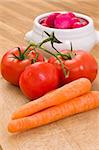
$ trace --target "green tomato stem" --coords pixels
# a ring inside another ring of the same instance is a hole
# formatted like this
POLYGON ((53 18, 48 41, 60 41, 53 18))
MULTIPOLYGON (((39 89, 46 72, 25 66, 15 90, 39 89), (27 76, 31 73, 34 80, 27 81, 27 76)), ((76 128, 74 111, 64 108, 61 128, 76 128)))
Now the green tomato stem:
POLYGON ((56 58, 59 62, 60 63, 63 70, 64 76, 67 77, 66 75, 67 75, 64 65, 61 60, 61 59, 58 58, 57 55, 56 55, 53 53, 44 48, 43 49, 40 45, 38 48, 45 51, 46 52, 50 54, 56 58))
POLYGON ((52 38, 48 38, 44 40, 40 43, 39 42, 39 46, 42 46, 43 44, 48 42, 51 41, 52 38))
POLYGON ((22 55, 26 55, 25 54, 32 45, 31 43, 24 51, 22 54, 22 55))

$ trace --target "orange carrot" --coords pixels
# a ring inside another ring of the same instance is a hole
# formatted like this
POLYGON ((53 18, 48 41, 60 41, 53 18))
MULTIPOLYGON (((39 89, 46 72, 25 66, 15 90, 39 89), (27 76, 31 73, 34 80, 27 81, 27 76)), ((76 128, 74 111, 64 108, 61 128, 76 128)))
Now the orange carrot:
POLYGON ((54 90, 54 91, 47 94, 40 98, 26 104, 22 106, 16 111, 12 114, 12 119, 16 119, 28 116, 33 114, 46 108, 57 105, 74 98, 84 94, 88 92, 89 90, 90 92, 91 87, 91 83, 88 79, 84 78, 80 78, 80 79, 74 81, 58 89, 54 90))
POLYGON ((93 109, 97 107, 99 107, 99 92, 95 91, 91 91, 93 92, 90 92, 82 96, 76 98, 64 103, 60 104, 56 106, 51 107, 44 110, 33 115, 26 117, 14 120, 11 120, 9 124, 8 125, 8 131, 11 132, 18 132, 26 130, 40 126, 53 122, 66 117, 68 116, 82 112, 83 112, 93 109))

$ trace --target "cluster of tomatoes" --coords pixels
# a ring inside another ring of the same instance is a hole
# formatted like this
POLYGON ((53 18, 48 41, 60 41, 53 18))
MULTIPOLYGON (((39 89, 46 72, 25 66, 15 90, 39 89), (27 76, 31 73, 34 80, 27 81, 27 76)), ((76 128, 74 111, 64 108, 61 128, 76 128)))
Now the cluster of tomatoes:
POLYGON ((72 81, 81 77, 85 77, 89 79, 91 82, 95 79, 97 72, 97 65, 96 61, 92 55, 84 51, 78 50, 73 51, 65 50, 61 51, 61 55, 57 55, 58 59, 55 58, 57 57, 51 56, 46 62, 43 55, 41 54, 39 49, 36 49, 36 51, 32 48, 31 47, 27 49, 26 47, 17 47, 6 52, 6 53, 3 57, 1 63, 1 73, 5 80, 6 80, 14 85, 19 86, 25 96, 32 100, 37 98, 45 94, 46 93, 72 81), (62 67, 58 60, 60 60, 63 65, 66 72, 66 75, 64 75, 64 72, 62 67))

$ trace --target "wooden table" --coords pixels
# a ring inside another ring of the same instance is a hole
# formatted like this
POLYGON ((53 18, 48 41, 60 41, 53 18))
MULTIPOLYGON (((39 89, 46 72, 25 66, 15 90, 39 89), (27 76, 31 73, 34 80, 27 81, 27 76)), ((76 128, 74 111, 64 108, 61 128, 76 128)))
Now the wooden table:
MULTIPOLYGON (((11 85, 4 80, 0 76, 0 143, 3 149, 4 150, 99 150, 99 109, 97 109, 84 113, 73 116, 54 123, 25 132, 20 134, 12 135, 7 132, 7 124, 11 114, 17 108, 28 101, 22 94, 18 88, 11 85)), ((81 12, 86 14, 90 16, 94 19, 96 29, 99 30, 99 7, 98 0, 42 0, 0 0, 0 58, 9 48, 14 47, 20 45, 26 45, 26 42, 24 40, 24 34, 32 28, 32 24, 34 17, 42 13, 50 11, 59 10, 65 10, 81 12)), ((99 44, 91 51, 96 58, 99 64, 99 44)), ((99 90, 99 81, 98 76, 93 85, 93 89, 99 90)))

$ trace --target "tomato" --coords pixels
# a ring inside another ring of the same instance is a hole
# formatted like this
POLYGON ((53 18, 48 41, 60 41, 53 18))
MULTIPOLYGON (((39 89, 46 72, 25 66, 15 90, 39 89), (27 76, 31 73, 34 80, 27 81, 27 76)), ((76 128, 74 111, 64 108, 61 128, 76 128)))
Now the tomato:
POLYGON ((21 75, 19 81, 20 88, 25 96, 32 100, 41 97, 39 96, 43 96, 46 93, 57 88, 59 84, 59 81, 58 72, 55 66, 52 64, 45 62, 38 62, 36 63, 31 65, 27 67, 21 75))
MULTIPOLYGON (((19 56, 22 55, 25 49, 25 47, 18 47, 20 48, 16 48, 12 49, 5 53, 5 54, 2 59, 1 64, 1 73, 5 80, 6 80, 15 85, 18 85, 19 83, 19 78, 21 74, 27 66, 31 64, 36 57, 36 53, 33 51, 32 50, 34 49, 30 48, 29 49, 24 55, 25 56, 19 56), (22 57, 24 58, 21 58, 22 57)), ((38 57, 36 61, 44 61, 44 57, 38 52, 38 57)))
POLYGON ((57 61, 55 57, 50 57, 48 61, 50 63, 54 64, 58 70, 60 78, 60 85, 62 85, 70 82, 79 78, 84 77, 88 78, 91 82, 96 78, 97 70, 98 70, 97 63, 93 56, 91 54, 81 50, 76 50, 73 52, 68 51, 70 50, 63 51, 60 53, 67 54, 69 57, 66 59, 61 58, 63 57, 58 56, 61 60, 64 65, 65 68, 69 74, 67 78, 64 76, 62 68, 58 61, 57 61))

